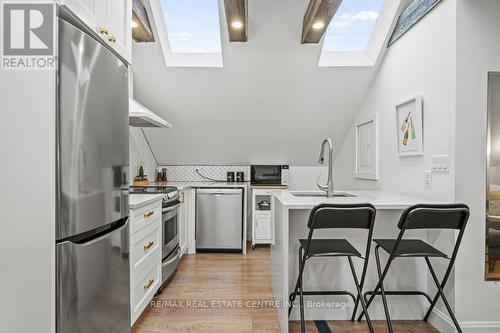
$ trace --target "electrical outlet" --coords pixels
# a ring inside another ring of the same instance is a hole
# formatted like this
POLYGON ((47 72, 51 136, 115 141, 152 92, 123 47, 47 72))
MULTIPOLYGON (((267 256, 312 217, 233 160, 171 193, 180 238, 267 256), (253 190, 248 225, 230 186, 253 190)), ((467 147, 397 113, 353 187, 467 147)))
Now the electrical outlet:
POLYGON ((425 184, 429 187, 433 186, 432 185, 432 172, 431 170, 427 170, 426 172, 425 170, 425 184))

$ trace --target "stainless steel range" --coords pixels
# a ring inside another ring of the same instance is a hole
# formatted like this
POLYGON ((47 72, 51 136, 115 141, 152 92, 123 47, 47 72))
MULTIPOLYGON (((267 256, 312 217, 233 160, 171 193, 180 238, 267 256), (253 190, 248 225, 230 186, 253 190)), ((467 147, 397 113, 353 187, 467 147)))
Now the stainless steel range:
POLYGON ((149 185, 151 186, 139 187, 130 187, 130 193, 132 194, 136 193, 145 194, 164 194, 162 205, 162 285, 160 290, 172 279, 176 271, 180 257, 180 252, 178 232, 178 209, 180 205, 180 193, 177 187, 160 185, 149 185))

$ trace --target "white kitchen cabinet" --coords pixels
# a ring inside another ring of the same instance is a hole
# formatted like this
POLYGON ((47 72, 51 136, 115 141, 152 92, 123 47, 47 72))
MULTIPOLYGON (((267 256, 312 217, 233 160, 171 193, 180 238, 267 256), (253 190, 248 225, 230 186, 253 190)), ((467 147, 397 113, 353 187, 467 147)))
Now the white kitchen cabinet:
POLYGON ((98 13, 99 34, 112 48, 130 63, 131 55, 132 32, 131 28, 132 14, 132 0, 102 0, 105 4, 105 8, 103 12, 98 13))
POLYGON ((253 187, 252 192, 252 249, 257 244, 274 244, 274 239, 272 213, 272 205, 267 209, 262 209, 265 207, 259 206, 259 203, 266 201, 265 202, 271 203, 272 191, 278 188, 267 187, 265 188, 257 188, 253 187))
POLYGON ((255 237, 256 243, 266 243, 272 241, 271 218, 271 212, 256 212, 254 220, 255 224, 255 237))
POLYGON ((162 240, 161 227, 160 223, 153 223, 130 236, 130 266, 131 270, 135 275, 130 277, 137 276, 137 272, 142 271, 151 257, 157 256, 158 252, 161 252, 161 244, 162 240))
POLYGON ((132 326, 152 300, 156 292, 161 285, 162 276, 161 255, 160 250, 156 255, 150 258, 142 270, 138 272, 135 276, 131 277, 130 303, 131 307, 131 326, 132 326))
POLYGON ((103 41, 111 47, 129 63, 131 59, 132 33, 131 27, 132 13, 132 0, 60 0, 60 3, 68 8, 82 21, 92 30, 96 32, 101 37, 103 41))
POLYGON ((162 211, 161 204, 158 204, 158 201, 153 203, 144 205, 130 210, 130 224, 131 234, 135 234, 136 232, 149 225, 156 222, 156 221, 161 220, 162 215, 162 211))
POLYGON ((98 16, 105 11, 105 1, 101 0, 60 0, 59 3, 67 7, 82 21, 89 27, 96 32, 98 29, 98 16))
POLYGON ((157 200, 136 205, 130 209, 130 293, 131 319, 132 326, 153 298, 154 295, 161 285, 162 262, 161 249, 162 236, 161 231, 161 221, 162 197, 158 196, 157 200))

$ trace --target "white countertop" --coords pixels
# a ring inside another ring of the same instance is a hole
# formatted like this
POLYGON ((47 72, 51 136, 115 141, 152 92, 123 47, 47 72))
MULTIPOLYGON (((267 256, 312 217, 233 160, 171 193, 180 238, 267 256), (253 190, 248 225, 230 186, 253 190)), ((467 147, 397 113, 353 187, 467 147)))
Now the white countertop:
POLYGON ((389 209, 400 210, 416 204, 438 204, 443 202, 435 201, 406 195, 379 191, 334 191, 354 195, 354 197, 337 197, 333 198, 319 197, 298 197, 293 195, 294 192, 307 193, 319 193, 314 191, 300 191, 278 190, 274 190, 273 193, 276 198, 286 207, 290 209, 309 209, 317 205, 324 203, 349 204, 364 203, 371 203, 378 209, 389 209))
POLYGON ((136 208, 152 203, 156 201, 162 200, 164 194, 130 194, 129 197, 129 208, 133 209, 136 208))

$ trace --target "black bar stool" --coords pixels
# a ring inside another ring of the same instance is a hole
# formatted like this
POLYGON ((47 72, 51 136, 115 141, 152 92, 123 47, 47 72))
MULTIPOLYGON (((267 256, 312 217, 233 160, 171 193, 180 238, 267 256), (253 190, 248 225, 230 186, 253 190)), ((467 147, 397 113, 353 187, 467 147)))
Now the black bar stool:
MULTIPOLYGON (((301 332, 305 333, 304 302, 303 295, 349 295, 355 302, 355 308, 351 320, 354 321, 358 302, 360 302, 362 307, 366 312, 365 301, 362 295, 362 289, 365 280, 376 212, 375 207, 370 204, 351 204, 347 205, 333 204, 322 204, 313 208, 310 214, 307 225, 309 229, 308 239, 299 239, 300 246, 299 251, 299 272, 294 292, 290 295, 289 316, 292 310, 294 302, 298 292, 300 300, 301 332), (356 297, 351 293, 347 291, 303 291, 303 273, 306 261, 314 257, 347 257, 349 262, 354 281, 357 291, 356 297), (368 235, 365 258, 345 239, 312 239, 313 234, 316 229, 337 229, 344 228, 368 229, 368 235), (357 257, 364 260, 364 265, 360 282, 358 280, 353 263, 352 257, 357 257)), ((370 332, 374 332, 371 322, 367 313, 367 320, 370 332)))
MULTIPOLYGON (((461 204, 451 204, 447 205, 417 205, 407 208, 401 216, 398 225, 400 231, 397 239, 373 239, 376 244, 375 253, 379 281, 374 291, 367 292, 364 296, 371 295, 365 307, 369 307, 376 295, 381 295, 389 332, 393 332, 392 324, 387 303, 386 295, 422 295, 429 300, 430 306, 423 320, 427 321, 437 301, 441 297, 449 313, 458 332, 462 331, 443 291, 453 267, 463 236, 470 213, 468 206, 461 204), (385 291, 383 282, 392 263, 396 257, 423 257, 427 264, 428 268, 437 287, 438 291, 434 298, 421 291, 385 291), (402 239, 407 229, 447 229, 460 230, 452 253, 451 258, 420 239, 402 239), (429 258, 443 258, 449 260, 449 265, 440 283, 429 258), (383 272, 381 268, 379 252, 380 247, 390 255, 383 272)), ((364 308, 358 319, 359 322, 367 312, 364 308)))

